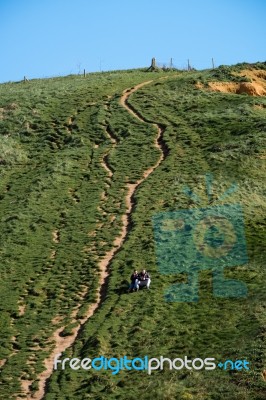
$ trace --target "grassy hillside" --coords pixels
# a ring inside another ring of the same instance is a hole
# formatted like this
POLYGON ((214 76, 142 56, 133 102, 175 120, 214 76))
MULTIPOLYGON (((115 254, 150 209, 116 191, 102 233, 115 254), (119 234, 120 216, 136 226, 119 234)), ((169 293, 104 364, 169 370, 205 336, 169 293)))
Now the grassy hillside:
POLYGON ((71 337, 71 332, 96 298, 99 281, 99 262, 108 251, 121 230, 126 209, 126 185, 141 179, 143 172, 158 161, 161 153, 154 145, 156 135, 155 122, 164 129, 162 144, 166 158, 138 188, 132 199, 134 204, 126 239, 109 266, 109 280, 100 307, 81 329, 75 342, 63 355, 67 357, 143 357, 214 357, 218 359, 247 359, 251 366, 250 371, 167 371, 154 371, 152 375, 137 371, 122 371, 115 376, 109 371, 73 371, 69 369, 52 373, 44 399, 134 399, 139 396, 143 399, 264 399, 265 385, 261 373, 265 367, 265 210, 265 160, 266 96, 217 92, 210 89, 209 82, 250 82, 250 78, 240 76, 242 69, 266 70, 266 64, 241 65, 200 72, 146 72, 138 70, 68 77, 0 85, 0 161, 1 311, 1 398, 25 398, 38 389, 39 374, 44 370, 43 362, 53 349, 52 333, 63 326, 62 337, 71 337), (205 192, 205 173, 213 173, 213 193, 217 197, 236 181, 239 189, 221 204, 240 203, 243 209, 249 262, 244 265, 226 268, 225 276, 246 282, 249 296, 241 299, 213 297, 211 271, 200 271, 200 294, 198 302, 165 302, 164 292, 172 284, 184 281, 184 275, 160 275, 156 262, 152 218, 157 212, 193 208, 197 205, 182 191, 186 185, 202 198, 202 208, 208 204, 205 192), (146 268, 152 273, 152 290, 126 294, 127 281, 133 268, 146 268), (154 81, 134 92, 128 99, 129 104, 145 122, 140 121, 119 104, 123 90, 149 80, 154 81))

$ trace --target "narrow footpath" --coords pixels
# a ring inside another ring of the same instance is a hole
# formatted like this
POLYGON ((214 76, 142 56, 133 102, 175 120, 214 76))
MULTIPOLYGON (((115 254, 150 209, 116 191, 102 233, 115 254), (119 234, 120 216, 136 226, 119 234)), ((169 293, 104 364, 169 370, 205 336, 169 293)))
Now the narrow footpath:
MULTIPOLYGON (((66 327, 61 327, 54 332, 51 339, 55 344, 54 348, 48 358, 44 360, 45 370, 38 376, 39 384, 39 390, 32 395, 29 395, 29 388, 26 392, 24 386, 23 391, 27 397, 27 400, 40 400, 44 398, 49 379, 53 372, 53 362, 56 355, 62 353, 68 348, 73 345, 82 327, 97 310, 105 298, 107 286, 107 279, 109 275, 109 267, 116 254, 122 246, 130 230, 130 222, 134 204, 134 195, 137 189, 161 163, 165 158, 167 154, 166 148, 162 138, 164 129, 161 125, 155 123, 151 123, 156 128, 157 132, 154 142, 154 146, 160 150, 160 156, 155 165, 144 171, 142 178, 132 184, 126 184, 127 192, 125 200, 126 204, 126 210, 122 217, 122 228, 120 234, 114 240, 112 249, 106 253, 99 263, 99 267, 100 275, 96 301, 90 306, 86 315, 83 319, 77 319, 78 308, 72 314, 73 322, 78 322, 78 325, 72 330, 72 334, 66 337, 60 335, 66 327)), ((125 89, 120 99, 120 104, 137 119, 144 123, 150 123, 143 118, 128 102, 130 95, 142 87, 154 81, 146 81, 137 85, 131 89, 125 89)), ((108 163, 107 153, 102 159, 102 166, 106 171, 111 179, 113 174, 108 163)), ((116 143, 112 137, 112 143, 115 147, 116 143)))

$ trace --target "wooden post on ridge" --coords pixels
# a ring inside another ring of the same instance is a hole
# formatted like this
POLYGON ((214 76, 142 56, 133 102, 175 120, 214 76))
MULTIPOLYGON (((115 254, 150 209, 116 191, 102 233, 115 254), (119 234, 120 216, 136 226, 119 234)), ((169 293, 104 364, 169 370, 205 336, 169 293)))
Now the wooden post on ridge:
POLYGON ((212 57, 212 68, 215 69, 214 59, 212 57))
POLYGON ((191 69, 190 63, 188 58, 187 62, 188 60, 188 71, 192 70, 191 69))
POLYGON ((151 61, 151 65, 150 66, 147 70, 148 71, 156 71, 158 69, 156 65, 156 59, 153 57, 151 61))
POLYGON ((84 68, 84 72, 83 75, 85 79, 86 76, 86 70, 84 68))

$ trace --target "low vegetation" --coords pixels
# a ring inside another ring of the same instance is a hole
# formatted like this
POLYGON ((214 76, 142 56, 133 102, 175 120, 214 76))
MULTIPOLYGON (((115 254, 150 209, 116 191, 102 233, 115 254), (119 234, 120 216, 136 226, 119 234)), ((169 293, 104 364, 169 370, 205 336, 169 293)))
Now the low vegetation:
POLYGON ((120 232, 125 211, 126 184, 137 181, 148 167, 155 164, 161 154, 154 144, 157 133, 153 123, 164 127, 163 140, 166 158, 138 188, 133 198, 134 203, 127 238, 109 266, 109 277, 106 295, 100 307, 82 328, 75 343, 63 355, 67 357, 138 357, 214 357, 218 359, 248 359, 251 371, 168 371, 156 371, 150 376, 144 372, 122 371, 116 376, 109 372, 73 371, 69 369, 52 373, 44 399, 134 399, 139 396, 143 399, 229 399, 263 400, 265 393, 265 383, 261 375, 265 365, 265 200, 265 160, 266 100, 264 96, 215 92, 210 89, 209 82, 240 82, 250 79, 239 75, 243 69, 266 70, 266 63, 251 65, 246 64, 203 71, 146 72, 142 70, 122 71, 50 79, 0 85, 0 159, 1 317, 1 393, 4 399, 26 396, 22 383, 30 380, 29 390, 33 393, 38 387, 38 374, 44 370, 43 361, 52 350, 51 334, 60 327, 64 327, 63 335, 70 335, 73 327, 73 311, 77 309, 77 320, 83 317, 95 299, 99 276, 99 260, 112 248, 114 239, 120 232), (201 271, 200 276, 200 300, 196 303, 165 302, 164 291, 172 284, 184 281, 184 275, 160 275, 156 262, 152 218, 157 212, 191 208, 196 206, 182 189, 188 185, 202 200, 202 207, 207 205, 205 182, 206 173, 214 174, 213 189, 217 197, 236 181, 238 188, 224 203, 240 203, 243 209, 249 262, 245 265, 226 268, 225 276, 245 282, 248 288, 248 297, 243 299, 217 298, 212 295, 212 271, 201 271), (151 291, 126 294, 130 272, 135 269, 146 268, 152 275, 151 291), (154 81, 131 94, 128 102, 146 122, 141 122, 123 108, 119 102, 123 90, 150 79, 154 81), (103 157, 107 157, 108 165, 113 174, 109 176, 102 163, 103 157))

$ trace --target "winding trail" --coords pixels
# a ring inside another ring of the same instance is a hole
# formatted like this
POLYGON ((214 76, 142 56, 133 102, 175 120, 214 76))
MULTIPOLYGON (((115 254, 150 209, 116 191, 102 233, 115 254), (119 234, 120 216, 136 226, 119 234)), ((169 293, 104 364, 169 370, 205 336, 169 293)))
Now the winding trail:
MULTIPOLYGON (((106 153, 104 155, 101 162, 102 167, 107 171, 109 178, 112 178, 113 174, 113 171, 108 161, 108 157, 110 150, 109 148, 106 153)), ((112 148, 116 147, 117 143, 117 141, 111 133, 109 128, 108 124, 106 124, 105 129, 106 136, 108 137, 112 145, 112 148)), ((108 107, 106 103, 104 106, 105 110, 108 110, 108 107)))
MULTIPOLYGON (((122 226, 120 234, 114 240, 112 249, 106 253, 104 257, 99 262, 99 285, 96 296, 96 301, 90 305, 86 315, 83 319, 77 319, 78 308, 72 312, 73 322, 79 323, 72 331, 72 335, 62 338, 61 334, 65 327, 58 328, 53 334, 50 341, 55 343, 54 349, 44 361, 45 370, 38 376, 39 384, 39 390, 32 395, 27 395, 27 400, 41 400, 45 395, 49 379, 53 371, 53 362, 56 355, 62 353, 74 343, 82 327, 101 305, 105 298, 107 291, 107 287, 109 272, 109 266, 116 254, 123 244, 130 230, 131 215, 135 204, 134 195, 139 186, 161 163, 167 155, 168 150, 162 139, 163 133, 165 128, 162 126, 144 119, 128 102, 129 96, 140 88, 154 81, 150 80, 139 84, 130 89, 124 90, 119 103, 130 113, 141 122, 153 124, 157 131, 157 135, 154 142, 155 147, 159 149, 161 153, 157 163, 144 171, 142 178, 132 184, 126 184, 127 192, 125 200, 126 206, 126 211, 122 217, 122 226)), ((108 153, 103 156, 101 164, 105 169, 111 180, 113 173, 108 163, 108 153)), ((111 141, 114 146, 117 144, 115 139, 111 136, 111 141)), ((22 397, 16 399, 25 399, 25 395, 22 397)))

